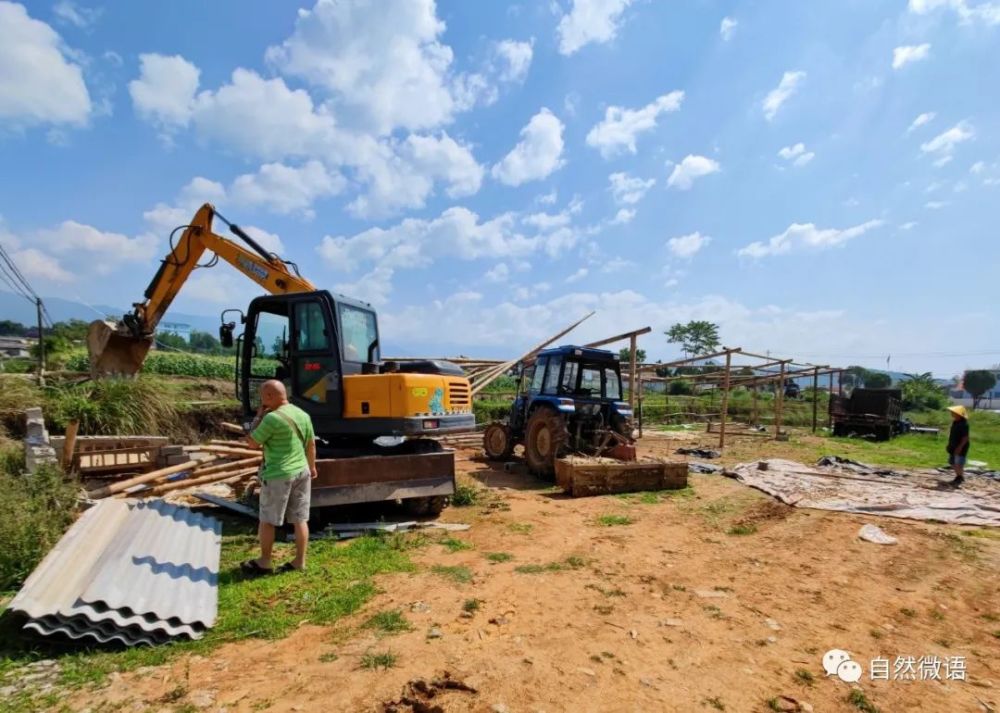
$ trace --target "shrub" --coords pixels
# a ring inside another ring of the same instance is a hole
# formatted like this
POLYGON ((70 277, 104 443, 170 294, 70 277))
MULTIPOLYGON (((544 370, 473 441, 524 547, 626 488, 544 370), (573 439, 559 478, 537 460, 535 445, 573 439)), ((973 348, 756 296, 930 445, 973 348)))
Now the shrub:
POLYGON ((505 418, 510 413, 511 402, 506 400, 478 399, 473 402, 473 411, 475 415, 475 419, 477 423, 487 423, 505 418))
POLYGON ((56 427, 63 428, 72 420, 79 420, 81 433, 97 435, 120 435, 167 434, 176 429, 178 420, 170 385, 162 381, 143 377, 136 379, 107 379, 49 389, 46 395, 45 413, 56 427))
POLYGON ((74 519, 74 505, 77 494, 77 483, 64 479, 60 470, 54 467, 43 467, 31 475, 0 472, 0 591, 10 590, 20 585, 62 535, 74 519))
POLYGON ((691 382, 685 379, 681 379, 669 382, 668 391, 669 395, 690 395, 693 391, 693 386, 691 382))

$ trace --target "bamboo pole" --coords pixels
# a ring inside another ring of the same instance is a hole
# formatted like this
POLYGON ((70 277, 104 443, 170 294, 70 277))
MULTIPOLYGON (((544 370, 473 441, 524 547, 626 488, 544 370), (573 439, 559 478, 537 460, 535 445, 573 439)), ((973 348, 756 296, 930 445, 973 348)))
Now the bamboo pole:
POLYGON ((262 452, 245 447, 247 448, 241 448, 229 446, 211 445, 199 445, 195 446, 183 446, 184 452, 204 452, 208 453, 241 456, 260 456, 262 452))
POLYGON ((475 385, 470 393, 474 396, 480 392, 486 386, 519 362, 524 361, 571 331, 584 321, 588 319, 596 313, 592 310, 591 312, 550 338, 537 345, 516 359, 504 363, 483 375, 478 378, 475 385))
POLYGON ((205 468, 200 468, 195 470, 192 475, 197 476, 206 475, 227 470, 234 468, 253 467, 259 465, 262 460, 262 455, 257 456, 235 461, 230 461, 222 463, 205 468))
MULTIPOLYGON (((205 460, 192 460, 187 462, 149 472, 123 481, 119 481, 87 492, 88 497, 94 499, 103 498, 123 491, 135 485, 148 483, 176 473, 194 469, 206 462, 205 460)), ((217 456, 209 456, 208 460, 214 460, 217 456)))
POLYGON ((721 406, 719 444, 720 451, 725 445, 725 432, 727 417, 730 386, 731 353, 727 351, 726 356, 725 379, 724 377, 721 406))
POLYGON ((229 422, 222 422, 220 425, 221 429, 231 433, 243 435, 245 433, 244 430, 240 425, 229 422))
POLYGON ((813 388, 812 411, 812 432, 815 433, 817 429, 817 421, 818 413, 817 415, 818 395, 818 384, 819 366, 814 370, 813 377, 813 388))
MULTIPOLYGON (((832 370, 829 374, 829 398, 832 403, 833 391, 833 379, 834 373, 832 370)), ((832 412, 828 402, 828 412, 827 416, 828 428, 832 432, 833 425, 832 422, 832 412)))
POLYGON ((780 368, 780 373, 775 396, 775 439, 778 439, 781 429, 782 414, 783 408, 785 383, 786 365, 783 363, 780 368))
POLYGON ((79 428, 79 420, 73 420, 67 425, 62 455, 62 467, 67 474, 72 470, 76 440, 79 428))
POLYGON ((257 468, 246 468, 241 470, 220 472, 195 478, 190 478, 156 485, 147 491, 142 491, 142 495, 156 496, 176 490, 213 483, 236 481, 253 475, 257 472, 257 468))
POLYGON ((634 411, 636 400, 635 392, 636 380, 636 357, 637 335, 633 333, 630 337, 630 354, 629 401, 630 406, 634 411))
POLYGON ((596 348, 610 344, 628 338, 634 338, 640 335, 647 334, 653 330, 648 326, 643 328, 629 332, 624 333, 608 338, 583 345, 589 348, 596 348))

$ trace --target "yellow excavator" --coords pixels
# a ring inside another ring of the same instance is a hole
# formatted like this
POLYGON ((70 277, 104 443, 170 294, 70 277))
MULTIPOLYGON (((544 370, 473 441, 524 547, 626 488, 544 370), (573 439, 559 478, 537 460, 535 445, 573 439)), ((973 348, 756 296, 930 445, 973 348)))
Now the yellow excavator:
POLYGON ((445 497, 454 491, 454 454, 427 436, 474 430, 470 384, 460 367, 440 360, 381 362, 377 315, 372 305, 320 289, 301 276, 296 265, 268 251, 237 225, 228 221, 209 204, 202 205, 188 225, 178 227, 171 235, 169 251, 143 297, 119 322, 98 321, 91 323, 87 341, 93 378, 137 375, 154 341, 158 323, 195 269, 214 266, 221 258, 269 293, 252 300, 246 311, 231 309, 223 312, 219 341, 236 350, 235 389, 248 424, 257 408, 260 382, 277 378, 286 384, 290 401, 310 413, 319 440, 320 478, 314 485, 313 506, 336 505, 386 500, 410 500, 423 506, 423 512, 439 511, 445 497), (213 219, 218 218, 245 246, 213 232, 213 219), (225 319, 236 312, 244 331, 234 340, 237 323, 225 319))

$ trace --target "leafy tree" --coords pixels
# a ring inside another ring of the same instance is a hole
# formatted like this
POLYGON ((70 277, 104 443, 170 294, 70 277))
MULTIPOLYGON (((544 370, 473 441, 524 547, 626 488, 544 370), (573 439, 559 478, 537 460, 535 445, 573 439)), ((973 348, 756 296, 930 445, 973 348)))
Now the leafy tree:
POLYGON ((89 323, 85 321, 77 319, 60 322, 56 322, 51 329, 51 334, 59 336, 71 342, 81 342, 85 341, 89 327, 89 323))
POLYGON ((272 346, 272 353, 274 357, 281 357, 285 355, 286 349, 286 343, 283 335, 279 335, 274 338, 272 346))
POLYGON ((221 352, 221 345, 217 338, 208 332, 193 330, 190 335, 189 343, 192 351, 212 354, 221 352))
POLYGON ((693 393, 693 383, 685 379, 679 379, 669 382, 668 393, 671 395, 688 395, 693 393))
MULTIPOLYGON (((630 362, 631 356, 631 351, 630 347, 624 347, 620 349, 619 354, 620 361, 624 364, 630 362)), ((637 347, 636 352, 636 362, 640 364, 646 362, 646 350, 637 347)))
POLYGON ((868 369, 857 365, 847 367, 841 377, 843 385, 848 388, 855 388, 864 386, 871 373, 868 369))
POLYGON ((936 383, 930 371, 919 374, 905 374, 900 384, 902 392, 904 409, 913 411, 936 410, 943 409, 947 402, 945 390, 936 383))
POLYGON ((997 383, 996 377, 991 371, 985 370, 971 370, 964 373, 963 382, 963 387, 973 398, 973 409, 978 408, 980 402, 986 393, 993 389, 997 383))
POLYGON ((25 336, 28 328, 21 323, 9 320, 0 320, 0 335, 5 336, 25 336))
POLYGON ((875 389, 880 388, 889 388, 892 384, 892 377, 887 373, 884 372, 870 371, 863 385, 867 388, 871 388, 875 389))
POLYGON ((189 351, 189 346, 182 336, 176 333, 167 331, 169 332, 156 333, 156 339, 157 347, 165 348, 169 350, 189 351))
POLYGON ((678 323, 671 326, 669 330, 665 333, 670 343, 680 344, 682 352, 687 356, 695 356, 712 352, 717 350, 720 344, 718 325, 711 322, 699 320, 692 320, 685 324, 678 323))

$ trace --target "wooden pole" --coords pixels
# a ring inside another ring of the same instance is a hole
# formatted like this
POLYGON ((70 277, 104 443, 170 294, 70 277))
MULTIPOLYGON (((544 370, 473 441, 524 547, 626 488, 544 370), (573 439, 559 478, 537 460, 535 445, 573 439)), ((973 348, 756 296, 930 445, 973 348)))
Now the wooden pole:
POLYGON ((720 423, 719 446, 720 450, 724 448, 725 444, 725 435, 730 385, 731 352, 726 351, 726 363, 722 394, 720 423))
POLYGON ((637 380, 637 386, 638 390, 637 399, 638 410, 633 412, 637 415, 639 437, 643 438, 643 416, 642 412, 643 408, 643 391, 642 376, 640 373, 637 380))
POLYGON ((775 396, 775 440, 779 437, 781 429, 782 414, 784 397, 785 381, 786 364, 782 363, 780 369, 780 373, 775 396))
MULTIPOLYGON (((115 482, 88 492, 87 497, 94 499, 103 498, 125 490, 135 485, 143 484, 157 480, 163 477, 188 470, 192 470, 208 461, 206 460, 192 460, 187 462, 160 469, 122 481, 115 482)), ((209 456, 208 460, 214 460, 216 456, 209 456)))
POLYGON ((815 433, 817 429, 817 415, 818 393, 818 382, 819 366, 814 370, 813 377, 812 422, 812 432, 815 433))
POLYGON ((64 472, 69 473, 72 471, 74 452, 75 452, 75 445, 79 427, 79 420, 73 420, 67 425, 62 455, 62 465, 64 472))
MULTIPOLYGON (((829 397, 832 402, 833 390, 833 384, 834 372, 831 371, 829 375, 829 397)), ((831 410, 828 403, 828 415, 827 421, 828 423, 827 428, 832 431, 832 415, 831 410)))
POLYGON ((636 402, 635 388, 636 386, 636 352, 637 336, 633 333, 630 337, 630 354, 629 401, 630 406, 634 410, 636 402))
POLYGON ((235 456, 254 457, 261 457, 261 451, 254 450, 247 447, 242 448, 238 447, 217 445, 199 445, 195 446, 183 446, 184 452, 202 452, 235 456))
POLYGON ((838 395, 843 396, 843 382, 842 377, 843 371, 838 371, 838 395))
POLYGON ((257 472, 256 468, 246 468, 241 470, 228 470, 209 475, 181 480, 157 485, 147 491, 143 491, 141 495, 158 495, 180 489, 214 483, 234 481, 251 476, 257 472))
POLYGON ((46 357, 44 340, 43 317, 43 303, 41 298, 36 297, 37 324, 38 334, 38 375, 40 385, 44 379, 45 361, 46 357))
POLYGON ((634 338, 640 335, 649 333, 652 331, 651 327, 647 327, 637 330, 624 333, 598 341, 583 345, 589 348, 596 348, 610 344, 628 338, 634 338))
POLYGON ((755 384, 752 387, 753 391, 752 402, 752 409, 753 411, 751 424, 755 426, 759 425, 758 395, 759 386, 755 384))

